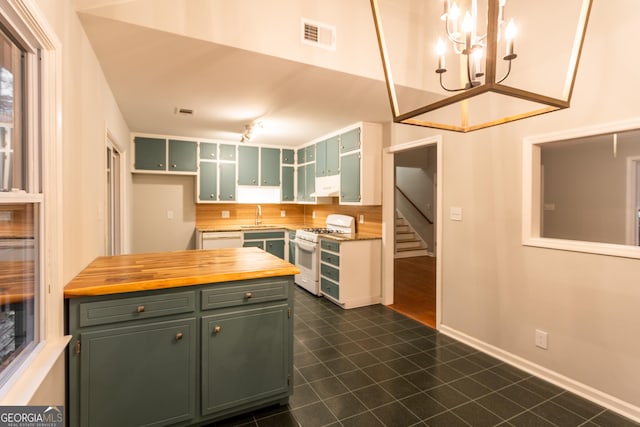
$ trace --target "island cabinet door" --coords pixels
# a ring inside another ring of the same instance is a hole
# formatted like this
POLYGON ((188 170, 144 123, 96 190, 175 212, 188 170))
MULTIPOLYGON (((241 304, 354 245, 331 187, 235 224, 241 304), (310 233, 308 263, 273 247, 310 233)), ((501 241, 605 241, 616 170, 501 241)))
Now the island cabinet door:
POLYGON ((79 356, 80 381, 79 386, 79 420, 72 415, 70 425, 97 427, 132 426, 164 426, 191 419, 195 416, 196 364, 196 319, 191 318, 182 320, 158 322, 137 326, 112 328, 95 332, 80 333, 81 348, 79 356))
POLYGON ((268 401, 279 395, 287 400, 291 380, 290 363, 292 352, 290 345, 290 320, 288 314, 288 303, 277 303, 257 308, 229 311, 202 317, 202 415, 220 414, 240 410, 245 406, 258 404, 262 401, 268 401))

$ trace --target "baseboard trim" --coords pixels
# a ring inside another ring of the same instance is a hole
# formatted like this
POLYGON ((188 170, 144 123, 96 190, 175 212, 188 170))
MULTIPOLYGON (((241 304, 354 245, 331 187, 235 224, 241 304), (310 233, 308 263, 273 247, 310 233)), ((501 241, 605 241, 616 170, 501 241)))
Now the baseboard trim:
POLYGON ((500 360, 567 390, 619 414, 640 423, 640 407, 636 406, 575 380, 544 367, 531 362, 521 357, 479 340, 457 330, 441 324, 438 326, 438 331, 446 335, 492 356, 500 360))

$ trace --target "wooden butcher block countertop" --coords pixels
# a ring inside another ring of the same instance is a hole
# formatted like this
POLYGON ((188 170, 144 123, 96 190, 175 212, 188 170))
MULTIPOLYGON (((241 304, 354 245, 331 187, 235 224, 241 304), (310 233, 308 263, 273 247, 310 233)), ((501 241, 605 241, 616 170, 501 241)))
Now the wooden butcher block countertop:
POLYGON ((256 248, 237 248, 233 249, 192 250, 98 257, 65 286, 64 298, 103 295, 188 286, 194 285, 299 274, 299 270, 293 265, 277 257, 256 248))

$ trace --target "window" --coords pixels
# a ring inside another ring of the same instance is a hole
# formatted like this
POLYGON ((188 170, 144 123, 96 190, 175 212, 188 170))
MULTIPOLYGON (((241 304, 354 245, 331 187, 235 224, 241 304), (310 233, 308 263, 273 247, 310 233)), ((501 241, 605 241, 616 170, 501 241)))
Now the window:
POLYGON ((4 384, 40 340, 40 310, 42 287, 42 232, 44 201, 41 187, 40 140, 38 120, 39 97, 37 77, 38 51, 28 50, 19 44, 11 31, 0 26, 0 385, 4 384))
POLYGON ((525 139, 523 173, 523 242, 527 245, 635 258, 640 258, 639 218, 640 212, 640 122, 636 120, 569 131, 557 134, 525 139))

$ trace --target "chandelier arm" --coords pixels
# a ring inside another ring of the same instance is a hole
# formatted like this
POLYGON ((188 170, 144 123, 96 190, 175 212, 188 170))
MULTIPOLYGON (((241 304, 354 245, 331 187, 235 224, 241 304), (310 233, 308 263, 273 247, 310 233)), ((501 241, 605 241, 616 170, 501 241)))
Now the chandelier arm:
POLYGON ((440 84, 441 88, 448 92, 458 92, 462 91, 466 89, 465 87, 457 89, 450 89, 444 86, 442 77, 443 73, 441 73, 439 74, 440 78, 440 84))
POLYGON ((503 81, 507 79, 511 71, 512 60, 508 60, 508 67, 507 71, 503 77, 495 83, 499 84, 503 82, 503 81))
POLYGON ((448 39, 453 43, 460 45, 464 45, 465 44, 465 40, 459 40, 454 37, 449 28, 449 20, 448 17, 445 23, 445 28, 447 35, 448 39))

